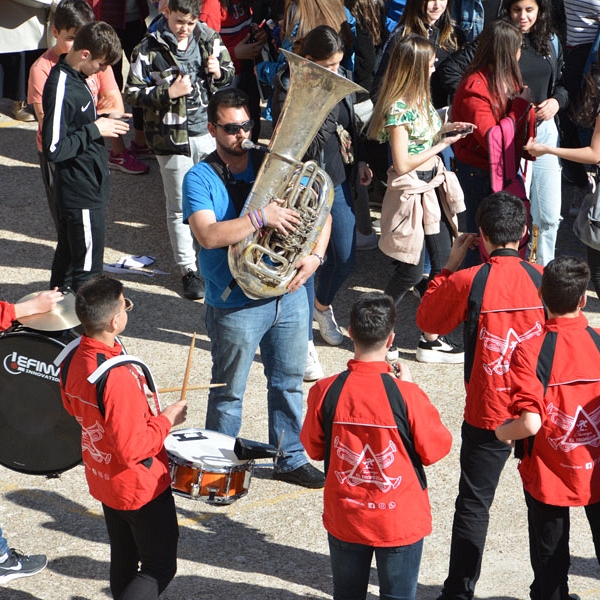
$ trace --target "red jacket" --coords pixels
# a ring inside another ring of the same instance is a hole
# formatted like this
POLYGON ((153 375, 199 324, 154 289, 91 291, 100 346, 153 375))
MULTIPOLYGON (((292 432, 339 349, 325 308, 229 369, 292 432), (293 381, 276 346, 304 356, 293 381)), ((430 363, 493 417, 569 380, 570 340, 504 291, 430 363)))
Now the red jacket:
MULTIPOLYGON (((543 307, 535 284, 522 266, 520 258, 515 252, 515 256, 493 256, 490 260, 491 268, 485 289, 477 329, 477 341, 472 355, 465 355, 465 376, 466 402, 464 418, 470 425, 484 429, 493 430, 511 416, 508 407, 510 400, 510 358, 518 342, 541 333, 545 319, 543 307), (471 373, 467 374, 466 369, 472 363, 471 373)), ((432 280, 418 308, 416 322, 421 330, 446 334, 468 319, 470 295, 474 278, 483 265, 479 265, 453 273, 445 269, 432 280)), ((544 268, 540 265, 531 265, 541 273, 544 268)))
POLYGON ((596 471, 600 462, 600 354, 586 329, 588 323, 584 315, 574 318, 557 318, 546 321, 543 335, 522 343, 514 352, 511 367, 511 414, 516 417, 523 411, 541 414, 542 427, 536 436, 529 456, 527 449, 519 467, 524 487, 536 500, 555 506, 584 506, 600 502, 600 488, 596 471), (547 391, 544 397, 542 384, 535 374, 542 344, 549 332, 557 332, 555 352, 547 391))
MULTIPOLYGON (((431 513, 427 489, 423 490, 401 440, 380 375, 391 371, 386 362, 364 362, 350 359, 348 365, 350 374, 342 390, 336 409, 332 428, 330 460, 325 486, 323 523, 327 531, 337 538, 347 542, 384 547, 405 546, 416 542, 431 532, 431 513)), ((396 380, 407 407, 408 420, 415 448, 425 466, 442 459, 450 451, 452 439, 450 433, 441 422, 438 412, 421 389, 415 384, 396 380)), ((325 451, 325 438, 322 422, 322 404, 328 389, 337 376, 319 380, 311 389, 308 398, 308 409, 300 437, 307 452, 314 460, 323 460, 325 451)))
POLYGON ((10 327, 16 318, 14 304, 2 301, 0 301, 0 331, 4 331, 10 327))
POLYGON ((91 495, 105 505, 118 510, 134 510, 140 508, 159 495, 171 485, 167 455, 163 443, 171 428, 171 422, 163 415, 153 416, 144 391, 145 377, 132 365, 122 365, 109 371, 104 393, 105 418, 97 407, 96 385, 88 383, 87 378, 102 362, 120 354, 123 348, 117 343, 111 347, 84 335, 70 363, 65 388, 61 387, 63 403, 67 411, 76 418, 82 428, 82 453, 86 476, 91 495))
MULTIPOLYGON (((477 126, 473 133, 457 141, 453 146, 454 154, 461 162, 489 171, 489 154, 487 136, 489 129, 498 124, 503 117, 511 116, 517 125, 517 138, 525 142, 527 120, 525 116, 530 110, 530 104, 521 98, 515 98, 507 109, 498 117, 493 113, 486 71, 479 71, 469 75, 461 81, 454 98, 451 117, 453 121, 470 122, 477 126)), ((517 155, 521 153, 522 145, 517 146, 517 155)))

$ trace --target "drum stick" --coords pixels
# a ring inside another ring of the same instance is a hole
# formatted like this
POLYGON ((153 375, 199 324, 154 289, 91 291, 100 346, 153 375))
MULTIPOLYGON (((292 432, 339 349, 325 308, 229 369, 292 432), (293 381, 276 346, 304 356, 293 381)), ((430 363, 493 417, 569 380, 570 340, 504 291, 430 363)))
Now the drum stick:
POLYGON ((181 391, 180 401, 183 401, 185 398, 191 367, 193 355, 193 351, 195 346, 196 332, 194 332, 192 338, 188 355, 187 363, 185 372, 182 386, 181 391))
MULTIPOLYGON (((185 389, 188 391, 200 390, 205 389, 209 389, 226 386, 228 384, 222 383, 214 383, 216 384, 197 385, 189 386, 185 389)), ((171 387, 167 388, 158 389, 158 393, 165 393, 178 392, 182 391, 182 387, 171 387)))

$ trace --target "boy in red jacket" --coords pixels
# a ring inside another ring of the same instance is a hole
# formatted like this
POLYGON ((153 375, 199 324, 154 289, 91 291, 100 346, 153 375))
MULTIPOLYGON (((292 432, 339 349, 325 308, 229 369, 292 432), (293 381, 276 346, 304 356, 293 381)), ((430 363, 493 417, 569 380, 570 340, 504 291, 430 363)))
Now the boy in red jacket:
POLYGON ((569 547, 569 506, 584 506, 591 527, 597 557, 600 563, 600 489, 595 471, 600 460, 600 333, 590 327, 581 310, 586 304, 586 291, 590 277, 589 268, 583 260, 570 256, 561 256, 550 262, 544 270, 540 294, 549 312, 542 335, 521 343, 514 352, 511 365, 511 413, 518 417, 498 427, 495 432, 499 440, 509 443, 513 440, 526 439, 519 468, 523 484, 528 513, 531 564, 535 574, 530 593, 531 600, 560 600, 577 597, 568 593, 569 547))
POLYGON ((85 282, 78 291, 76 298, 76 312, 85 332, 78 347, 61 365, 61 392, 66 410, 77 419, 82 429, 82 454, 86 477, 91 495, 102 503, 111 548, 110 587, 114 598, 132 598, 156 599, 175 575, 178 537, 178 526, 164 441, 172 426, 180 424, 186 419, 187 404, 184 399, 154 414, 149 405, 148 389, 153 387, 148 371, 142 372, 129 360, 105 370, 105 377, 92 384, 88 379, 100 366, 107 367, 115 363, 124 351, 116 338, 124 331, 133 302, 123 297, 122 282, 103 276, 85 282))
POLYGON ((448 454, 452 441, 451 434, 441 422, 438 412, 421 389, 412 382, 407 366, 396 362, 397 378, 392 375, 392 368, 385 361, 386 352, 393 343, 396 312, 392 297, 379 293, 370 293, 362 296, 351 309, 349 333, 355 344, 355 358, 348 363, 348 371, 319 381, 309 391, 307 415, 300 436, 307 453, 315 460, 325 460, 327 474, 325 483, 323 523, 328 533, 335 599, 366 598, 372 555, 376 555, 381 597, 415 598, 424 536, 431 532, 431 513, 423 466, 433 464, 448 454))

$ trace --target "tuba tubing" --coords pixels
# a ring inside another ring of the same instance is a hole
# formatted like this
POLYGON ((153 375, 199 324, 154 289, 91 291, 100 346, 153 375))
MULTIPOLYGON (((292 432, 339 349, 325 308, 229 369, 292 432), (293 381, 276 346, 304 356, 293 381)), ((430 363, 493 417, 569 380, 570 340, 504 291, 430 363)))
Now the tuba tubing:
MULTIPOLYGON (((257 145, 268 153, 259 171, 240 217, 265 206, 276 198, 284 201, 283 206, 299 212, 301 222, 293 233, 286 236, 267 226, 228 248, 228 264, 234 279, 248 297, 258 299, 278 296, 285 293, 297 270, 295 266, 298 260, 312 252, 330 211, 333 200, 333 185, 328 175, 314 161, 300 162, 330 111, 347 95, 365 90, 353 82, 291 52, 282 50, 290 66, 290 86, 278 121, 268 146, 257 145)), ((258 146, 245 143, 246 148, 258 146)))

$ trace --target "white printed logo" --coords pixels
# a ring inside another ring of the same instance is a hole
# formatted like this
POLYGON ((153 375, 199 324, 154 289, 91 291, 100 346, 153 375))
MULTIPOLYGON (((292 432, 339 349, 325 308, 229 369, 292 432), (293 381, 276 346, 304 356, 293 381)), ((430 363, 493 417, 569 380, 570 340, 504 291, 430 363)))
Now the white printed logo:
POLYGON ((495 374, 499 375, 503 375, 509 371, 511 358, 516 347, 520 342, 541 334, 542 328, 541 323, 537 322, 534 326, 520 337, 513 328, 509 328, 505 338, 492 334, 484 327, 480 330, 479 338, 483 340, 483 344, 486 349, 491 351, 500 353, 500 356, 492 362, 483 364, 484 371, 489 375, 495 374))
POLYGON ((356 453, 340 442, 339 437, 335 437, 334 445, 338 457, 351 464, 352 468, 346 471, 334 471, 341 484, 347 482, 351 487, 363 484, 375 484, 384 494, 400 486, 402 476, 390 478, 385 473, 385 469, 394 462, 397 449, 395 444, 390 440, 388 447, 379 454, 375 454, 369 445, 365 445, 361 453, 356 453))
POLYGON ((92 101, 88 101, 88 103, 86 105, 81 107, 81 112, 85 112, 89 106, 91 102, 92 101))
POLYGON ((104 428, 97 421, 92 427, 84 428, 83 426, 81 417, 76 417, 76 419, 82 428, 82 435, 81 439, 82 443, 82 449, 87 450, 95 461, 99 463, 103 462, 107 464, 111 462, 112 456, 110 453, 105 453, 101 451, 95 446, 95 442, 103 438, 104 428))
POLYGON ((59 369, 55 365, 22 355, 15 351, 5 356, 3 363, 4 368, 8 374, 15 375, 26 374, 58 382, 59 369))
POLYGON ((565 432, 564 435, 553 438, 548 437, 548 443, 556 450, 560 450, 564 452, 569 452, 579 446, 588 445, 595 447, 600 446, 600 431, 598 427, 600 420, 600 407, 588 414, 582 406, 578 406, 575 415, 572 417, 559 409, 550 403, 547 408, 548 417, 552 423, 565 432))

